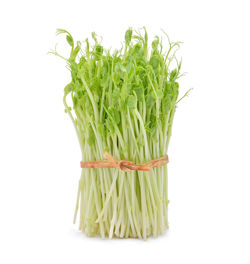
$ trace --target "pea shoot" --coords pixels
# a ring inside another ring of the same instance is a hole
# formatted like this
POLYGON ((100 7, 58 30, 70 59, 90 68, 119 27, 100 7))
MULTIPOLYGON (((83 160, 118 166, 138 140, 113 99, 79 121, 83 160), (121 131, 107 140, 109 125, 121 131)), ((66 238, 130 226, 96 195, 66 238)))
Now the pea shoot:
MULTIPOLYGON (((113 52, 103 47, 97 35, 92 33, 92 46, 88 38, 83 42, 75 42, 70 33, 62 29, 57 29, 57 34, 64 34, 71 50, 68 58, 63 57, 55 50, 50 52, 65 60, 67 67, 71 73, 71 81, 64 89, 63 103, 66 111, 74 125, 81 149, 83 161, 93 161, 104 160, 104 152, 108 153, 117 160, 129 160, 139 165, 167 155, 173 121, 179 94, 179 85, 178 80, 181 76, 181 62, 176 59, 176 52, 180 46, 181 42, 171 42, 164 32, 169 47, 165 51, 161 40, 157 35, 151 44, 148 43, 148 35, 146 29, 135 31, 130 28, 126 31, 122 49, 113 52), (69 98, 71 102, 69 107, 69 98)), ((89 236, 114 237, 126 238, 131 237, 145 239, 150 236, 156 237, 164 232, 168 227, 168 184, 167 165, 147 171, 132 170, 127 172, 116 168, 99 168, 83 169, 79 183, 74 223, 79 212, 79 229, 89 236)))

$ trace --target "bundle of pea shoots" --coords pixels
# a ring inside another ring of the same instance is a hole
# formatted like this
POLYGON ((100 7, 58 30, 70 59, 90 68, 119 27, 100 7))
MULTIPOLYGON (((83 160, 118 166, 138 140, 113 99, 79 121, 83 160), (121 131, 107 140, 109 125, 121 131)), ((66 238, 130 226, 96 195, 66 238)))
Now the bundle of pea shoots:
POLYGON ((82 154, 82 171, 79 183, 74 223, 79 215, 79 229, 89 236, 129 238, 128 237, 145 239, 150 236, 156 237, 164 232, 168 227, 168 190, 167 155, 173 120, 177 104, 188 92, 178 100, 179 89, 178 78, 182 76, 180 72, 181 64, 176 58, 175 54, 181 42, 171 42, 164 32, 169 47, 164 51, 162 41, 157 35, 149 46, 147 33, 145 28, 139 31, 126 30, 124 44, 120 50, 111 51, 104 48, 96 34, 92 32, 92 46, 87 38, 82 44, 79 40, 75 43, 70 33, 65 30, 58 29, 57 34, 66 34, 66 39, 71 48, 70 57, 66 58, 62 56, 55 50, 50 52, 65 60, 67 67, 71 73, 71 82, 65 87, 63 100, 66 112, 72 121, 78 138, 82 154), (68 96, 71 100, 71 108, 68 103, 68 96))

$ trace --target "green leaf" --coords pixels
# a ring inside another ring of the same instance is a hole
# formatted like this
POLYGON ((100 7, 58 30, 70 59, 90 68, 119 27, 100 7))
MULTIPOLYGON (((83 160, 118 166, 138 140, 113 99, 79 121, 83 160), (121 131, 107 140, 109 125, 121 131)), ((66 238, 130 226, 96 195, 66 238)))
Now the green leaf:
POLYGON ((95 140, 96 139, 92 136, 89 136, 87 142, 89 146, 90 144, 90 146, 94 144, 95 140))
POLYGON ((78 40, 76 48, 72 50, 70 58, 71 60, 75 60, 77 55, 81 49, 80 43, 78 40))
POLYGON ((129 95, 127 100, 127 104, 129 108, 133 109, 136 108, 137 103, 136 96, 132 95, 129 95))
POLYGON ((151 94, 148 95, 146 99, 146 107, 149 109, 153 106, 156 100, 155 99, 153 96, 152 92, 151 94))
POLYGON ((154 69, 157 68, 160 63, 160 62, 159 58, 154 56, 155 57, 151 57, 150 62, 150 63, 154 69))
POLYGON ((177 78, 178 74, 177 69, 175 69, 171 71, 170 76, 170 81, 173 81, 177 78))
POLYGON ((115 69, 115 73, 119 74, 122 73, 127 73, 127 71, 125 67, 124 67, 120 62, 116 64, 115 69))
POLYGON ((159 38, 160 37, 156 36, 154 41, 152 43, 152 49, 155 50, 156 50, 159 44, 159 38))
POLYGON ((94 145, 94 144, 96 140, 95 139, 95 135, 93 131, 93 130, 89 124, 89 136, 87 140, 87 142, 90 146, 94 145))
POLYGON ((119 111, 115 110, 114 113, 114 119, 117 125, 119 125, 120 121, 120 115, 119 111))
POLYGON ((104 124, 100 123, 98 126, 98 130, 101 134, 101 135, 105 136, 105 128, 104 124))
POLYGON ((73 39, 71 35, 67 35, 66 38, 67 41, 69 45, 73 48, 74 44, 73 39))
POLYGON ((113 92, 111 96, 113 102, 118 102, 120 95, 120 90, 116 88, 113 90, 113 92))
POLYGON ((73 91, 74 88, 72 83, 71 83, 67 85, 66 85, 64 89, 64 93, 67 95, 68 94, 72 91, 73 91))
POLYGON ((158 90, 156 91, 157 97, 158 99, 162 99, 164 95, 162 90, 158 90))
POLYGON ((115 130, 113 123, 110 119, 106 119, 105 124, 106 127, 108 131, 112 134, 114 134, 115 130))
POLYGON ((131 43, 132 33, 132 29, 128 29, 125 34, 125 44, 128 45, 129 45, 130 41, 131 43))
POLYGON ((143 87, 137 87, 135 88, 134 89, 134 90, 136 94, 138 101, 142 101, 144 97, 144 91, 143 87))

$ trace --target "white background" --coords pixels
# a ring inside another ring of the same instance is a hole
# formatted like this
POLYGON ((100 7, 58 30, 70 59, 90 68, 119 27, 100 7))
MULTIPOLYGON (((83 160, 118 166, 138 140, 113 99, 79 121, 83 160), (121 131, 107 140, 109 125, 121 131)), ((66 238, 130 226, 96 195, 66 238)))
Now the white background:
POLYGON ((250 87, 249 82, 250 42, 249 27, 250 23, 248 1, 239 0, 235 1, 184 1, 135 1, 95 1, 65 1, 17 1, 5 0, 0 3, 0 68, 0 118, 0 161, 0 262, 5 264, 12 263, 75 263, 227 263, 250 263, 250 166, 249 162, 250 144, 249 138, 250 132, 250 87), (80 176, 80 151, 73 127, 64 110, 62 102, 63 88, 71 78, 62 60, 46 53, 58 42, 63 52, 67 55, 68 49, 64 48, 64 38, 55 37, 56 28, 66 28, 77 40, 83 40, 94 31, 105 38, 103 42, 107 47, 119 47, 128 26, 136 28, 146 26, 151 38, 163 28, 173 40, 180 40, 184 43, 179 53, 183 59, 183 70, 189 74, 181 81, 181 94, 193 86, 190 96, 181 102, 176 113, 169 153, 170 158, 169 171, 169 215, 170 229, 164 236, 146 241, 134 240, 104 240, 84 237, 72 223, 78 180, 80 176))

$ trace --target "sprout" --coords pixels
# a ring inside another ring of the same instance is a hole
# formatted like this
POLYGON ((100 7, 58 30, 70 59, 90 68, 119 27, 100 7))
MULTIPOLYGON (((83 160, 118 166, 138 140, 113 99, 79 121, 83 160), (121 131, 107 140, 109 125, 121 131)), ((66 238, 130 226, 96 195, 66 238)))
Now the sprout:
MULTIPOLYGON (((66 30, 58 29, 57 34, 66 34, 66 39, 71 48, 68 60, 54 51, 50 52, 66 60, 72 78, 70 83, 64 89, 64 100, 65 110, 73 122, 81 148, 83 161, 90 161, 103 160, 104 153, 108 152, 117 160, 129 160, 139 164, 167 155, 173 120, 179 93, 178 79, 181 75, 180 70, 182 65, 177 60, 175 54, 181 42, 171 42, 167 36, 169 46, 167 50, 163 52, 163 43, 157 35, 149 48, 148 43, 148 37, 145 27, 142 31, 134 31, 130 28, 125 32, 124 48, 112 53, 103 47, 96 34, 92 32, 93 47, 87 38, 82 46, 80 42, 74 42, 73 37, 66 30), (72 106, 70 107, 66 100, 70 96, 72 106)), ((145 239, 149 236, 157 236, 163 233, 168 227, 168 185, 167 166, 154 168, 150 171, 135 171, 125 172, 118 169, 102 168, 82 169, 82 174, 80 179, 74 221, 75 223, 79 209, 80 230, 89 236, 114 237, 135 237, 145 239)))

